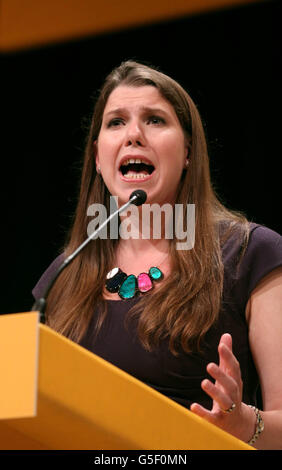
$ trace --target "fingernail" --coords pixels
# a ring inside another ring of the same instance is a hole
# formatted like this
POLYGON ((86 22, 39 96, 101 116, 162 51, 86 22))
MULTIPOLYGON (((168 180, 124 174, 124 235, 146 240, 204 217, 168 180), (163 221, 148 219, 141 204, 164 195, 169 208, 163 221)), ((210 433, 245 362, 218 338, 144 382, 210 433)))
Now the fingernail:
POLYGON ((223 343, 221 344, 220 345, 220 349, 224 351, 229 351, 229 348, 223 343))

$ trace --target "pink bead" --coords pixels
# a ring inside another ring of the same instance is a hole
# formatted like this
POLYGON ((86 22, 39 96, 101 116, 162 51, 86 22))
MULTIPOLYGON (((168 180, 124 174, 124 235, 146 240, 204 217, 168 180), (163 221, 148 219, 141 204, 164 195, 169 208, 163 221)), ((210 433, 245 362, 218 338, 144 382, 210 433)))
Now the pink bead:
POLYGON ((142 292, 146 292, 152 289, 153 286, 152 281, 147 273, 143 273, 139 274, 137 279, 138 281, 138 287, 141 293, 142 292))

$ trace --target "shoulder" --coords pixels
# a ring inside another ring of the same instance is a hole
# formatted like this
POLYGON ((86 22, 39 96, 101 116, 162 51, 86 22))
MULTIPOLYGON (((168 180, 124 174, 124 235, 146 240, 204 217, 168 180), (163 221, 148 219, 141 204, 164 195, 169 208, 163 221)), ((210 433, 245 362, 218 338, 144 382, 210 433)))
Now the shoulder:
POLYGON ((248 226, 243 228, 238 226, 233 229, 229 237, 227 238, 222 247, 223 257, 226 261, 234 261, 233 257, 239 260, 240 257, 244 261, 250 263, 255 263, 260 260, 260 261, 265 260, 267 265, 269 261, 273 262, 277 261, 279 267, 282 257, 282 237, 280 234, 265 226, 253 223, 249 223, 248 226), (259 260, 255 257, 259 255, 259 260))
POLYGON ((45 290, 45 289, 55 274, 57 270, 61 264, 64 260, 64 253, 62 253, 53 260, 53 261, 41 276, 34 288, 33 287, 32 294, 33 296, 36 300, 40 298, 43 294, 45 290))
POLYGON ((249 246, 261 248, 264 247, 264 248, 277 249, 275 248, 282 249, 282 236, 278 233, 267 227, 262 225, 251 223, 250 226, 250 237, 249 246))
POLYGON ((246 248, 242 260, 242 268, 247 270, 247 272, 253 271, 256 273, 256 277, 260 277, 267 274, 272 270, 282 265, 282 236, 268 227, 256 224, 250 224, 250 231, 246 248))
POLYGON ((243 238, 240 228, 234 231, 224 244, 222 249, 225 271, 226 281, 231 281, 242 298, 246 302, 254 289, 263 278, 274 270, 282 265, 282 238, 280 234, 265 226, 253 223, 249 223, 248 230, 243 238))
POLYGON ((246 250, 243 268, 246 270, 246 274, 250 276, 249 294, 257 285, 259 281, 274 270, 282 265, 282 236, 269 228, 257 224, 253 229, 250 234, 248 245, 246 250))

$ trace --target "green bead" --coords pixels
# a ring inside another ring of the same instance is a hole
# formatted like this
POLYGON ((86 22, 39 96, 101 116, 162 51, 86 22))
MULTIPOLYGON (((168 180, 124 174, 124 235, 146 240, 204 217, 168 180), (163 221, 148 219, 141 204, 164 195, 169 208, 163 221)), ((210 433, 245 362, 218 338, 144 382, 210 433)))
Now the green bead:
POLYGON ((133 275, 129 275, 122 284, 118 292, 119 296, 123 299, 128 299, 133 298, 136 292, 137 286, 137 280, 135 276, 133 275))
POLYGON ((152 279, 156 281, 160 280, 163 276, 163 274, 161 270, 159 268, 155 267, 151 267, 149 271, 149 274, 152 279))

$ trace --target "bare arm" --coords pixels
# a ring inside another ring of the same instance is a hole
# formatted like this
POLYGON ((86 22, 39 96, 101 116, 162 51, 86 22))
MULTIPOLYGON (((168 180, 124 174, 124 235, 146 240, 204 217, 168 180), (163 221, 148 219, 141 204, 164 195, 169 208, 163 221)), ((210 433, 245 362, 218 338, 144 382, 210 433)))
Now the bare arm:
POLYGON ((261 413, 264 421, 265 427, 264 431, 259 437, 254 446, 260 449, 282 449, 282 268, 278 268, 264 278, 253 292, 250 299, 247 311, 247 319, 249 323, 249 340, 252 353, 259 377, 261 386, 264 411, 261 413))

